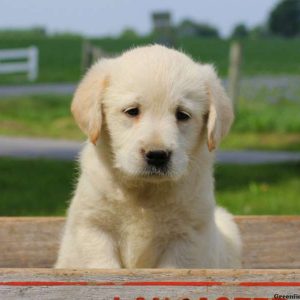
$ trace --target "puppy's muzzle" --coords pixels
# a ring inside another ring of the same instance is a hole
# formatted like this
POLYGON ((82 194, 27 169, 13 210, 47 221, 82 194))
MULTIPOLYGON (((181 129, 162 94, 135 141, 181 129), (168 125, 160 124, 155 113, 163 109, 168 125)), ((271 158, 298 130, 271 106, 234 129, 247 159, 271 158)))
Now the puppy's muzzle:
POLYGON ((144 157, 148 165, 151 166, 158 168, 165 168, 169 162, 170 160, 171 155, 171 151, 157 150, 153 150, 155 151, 149 151, 145 153, 144 157))

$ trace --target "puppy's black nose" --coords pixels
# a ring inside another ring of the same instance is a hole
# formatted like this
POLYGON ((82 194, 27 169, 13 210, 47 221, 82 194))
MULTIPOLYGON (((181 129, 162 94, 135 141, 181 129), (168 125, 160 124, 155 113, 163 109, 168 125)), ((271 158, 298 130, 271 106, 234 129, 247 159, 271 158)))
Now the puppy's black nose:
POLYGON ((156 150, 154 151, 150 151, 146 152, 145 157, 146 160, 148 164, 157 167, 162 167, 164 166, 168 163, 170 159, 171 153, 170 151, 156 150))

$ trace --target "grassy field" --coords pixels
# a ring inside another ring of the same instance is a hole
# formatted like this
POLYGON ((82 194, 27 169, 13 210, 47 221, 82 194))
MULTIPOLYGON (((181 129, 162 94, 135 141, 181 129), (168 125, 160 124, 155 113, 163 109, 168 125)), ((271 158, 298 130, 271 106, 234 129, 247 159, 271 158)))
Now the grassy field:
POLYGON ((239 150, 256 150, 279 151, 300 151, 300 133, 285 133, 269 132, 271 133, 263 132, 243 132, 236 132, 233 130, 222 142, 221 149, 226 150, 230 150, 234 149, 239 150))
POLYGON ((268 214, 276 214, 280 215, 287 214, 300 214, 300 203, 298 200, 298 195, 300 191, 300 163, 286 164, 246 165, 220 165, 216 167, 216 188, 218 203, 228 209, 235 214, 255 214, 259 215, 268 214))
POLYGON ((0 211, 0 215, 4 216, 25 215, 60 215, 64 214, 65 209, 70 198, 72 189, 75 182, 76 171, 74 163, 69 162, 38 160, 19 160, 0 158, 0 211))
MULTIPOLYGON (((277 150, 300 150, 300 102, 296 102, 283 100, 272 104, 264 102, 259 99, 255 99, 250 101, 242 101, 240 105, 240 109, 230 134, 223 142, 222 149, 254 149, 277 150)), ((84 137, 76 125, 69 111, 71 96, 56 96, 45 95, 41 96, 33 96, 8 98, 0 100, 0 135, 45 137, 82 140, 84 137)))
MULTIPOLYGON (((40 49, 40 74, 38 80, 40 82, 59 82, 78 81, 81 75, 82 38, 52 38, 39 38, 35 39, 21 38, 2 38, 0 41, 0 49, 11 48, 28 47, 35 44, 40 49)), ((300 39, 289 40, 277 39, 266 39, 262 40, 245 40, 243 43, 244 54, 243 75, 272 74, 300 74, 300 64, 296 63, 300 61, 300 39)), ((188 53, 198 60, 215 64, 221 75, 226 77, 228 66, 228 56, 230 41, 210 39, 179 39, 177 43, 177 48, 181 49, 188 53)), ((128 39, 101 38, 92 40, 92 43, 99 46, 109 53, 116 54, 135 46, 148 44, 154 42, 149 38, 141 38, 132 40, 128 39)), ((0 77, 0 83, 13 83, 26 82, 26 75, 15 75, 3 76, 0 77)))
POLYGON ((18 97, 2 99, 0 102, 0 135, 28 136, 73 139, 82 139, 83 136, 74 121, 70 113, 70 106, 71 96, 52 96, 43 95, 39 96, 18 97))
MULTIPOLYGON (((254 165, 237 166, 233 165, 220 165, 216 167, 216 191, 218 203, 236 214, 300 214, 300 203, 298 199, 300 192, 300 163, 296 164, 254 165)), ((45 215, 63 215, 71 197, 76 180, 77 169, 74 163, 61 161, 39 160, 23 160, 0 158, 0 216, 7 216, 22 215, 26 216, 45 215)))

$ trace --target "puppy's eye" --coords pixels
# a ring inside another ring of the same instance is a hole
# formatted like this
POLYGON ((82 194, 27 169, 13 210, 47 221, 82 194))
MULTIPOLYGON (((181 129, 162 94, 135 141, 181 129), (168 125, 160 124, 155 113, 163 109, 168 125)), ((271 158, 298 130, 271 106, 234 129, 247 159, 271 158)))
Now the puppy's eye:
POLYGON ((126 109, 125 109, 122 111, 126 114, 131 117, 135 117, 139 115, 140 111, 138 107, 131 107, 126 109))
POLYGON ((176 119, 179 121, 186 121, 190 119, 191 117, 191 115, 190 114, 186 112, 181 110, 177 110, 176 113, 176 119))

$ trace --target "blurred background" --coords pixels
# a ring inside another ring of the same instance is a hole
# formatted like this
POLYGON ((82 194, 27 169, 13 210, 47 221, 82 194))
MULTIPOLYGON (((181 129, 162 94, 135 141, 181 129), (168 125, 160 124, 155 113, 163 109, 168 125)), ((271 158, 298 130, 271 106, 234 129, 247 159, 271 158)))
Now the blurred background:
POLYGON ((75 86, 92 63, 102 57, 115 56, 132 47, 152 43, 159 43, 182 50, 198 61, 214 64, 234 102, 236 119, 230 134, 223 142, 217 156, 217 163, 215 169, 217 202, 236 214, 300 214, 300 0, 254 0, 250 1, 230 0, 141 1, 135 0, 38 1, 2 0, 0 7, 0 215, 63 215, 71 197, 77 176, 76 157, 84 138, 71 116, 69 108, 75 86))

